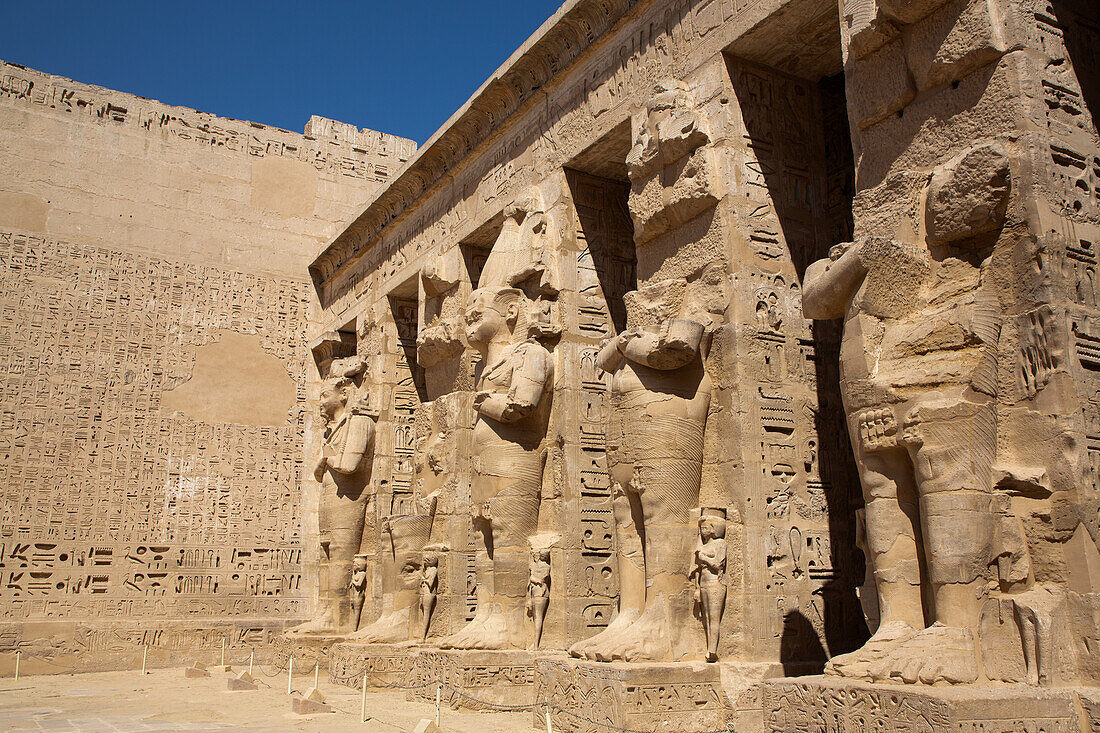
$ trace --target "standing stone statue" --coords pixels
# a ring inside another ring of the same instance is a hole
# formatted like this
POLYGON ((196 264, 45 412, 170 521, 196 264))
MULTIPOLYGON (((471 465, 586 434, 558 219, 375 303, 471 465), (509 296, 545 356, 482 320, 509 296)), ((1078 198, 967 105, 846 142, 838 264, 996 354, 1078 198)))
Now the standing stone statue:
POLYGON ((412 634, 414 624, 412 614, 417 603, 422 571, 423 550, 429 539, 434 516, 435 500, 434 496, 414 503, 420 511, 414 514, 394 515, 382 520, 381 532, 390 540, 383 544, 383 568, 386 591, 382 600, 382 614, 374 622, 362 626, 348 638, 361 641, 379 643, 397 643, 407 641, 412 634))
POLYGON ((555 249, 543 239, 551 228, 535 196, 507 209, 504 225, 481 276, 480 287, 469 295, 465 311, 467 343, 482 354, 473 405, 476 415, 473 431, 474 471, 471 489, 471 518, 483 544, 476 557, 477 611, 468 625, 441 641, 444 648, 501 649, 526 647, 525 603, 527 592, 529 539, 537 530, 554 372, 552 355, 539 339, 552 329, 544 294, 557 294, 551 283, 552 274, 544 261, 555 249), (530 287, 532 298, 519 285, 530 287))
POLYGON ((997 280, 986 273, 981 261, 989 255, 987 232, 996 231, 1004 220, 1010 177, 1008 158, 994 145, 971 150, 934 173, 927 197, 926 241, 917 244, 872 236, 833 248, 830 258, 811 264, 806 273, 803 306, 808 318, 845 318, 841 355, 841 388, 864 494, 867 559, 873 570, 881 619, 876 633, 861 650, 832 659, 826 672, 848 676, 927 683, 973 683, 981 674, 977 641, 979 614, 988 592, 996 529, 992 469, 997 447, 997 348, 1002 308, 997 296, 997 280))
POLYGON ((318 520, 321 549, 320 588, 318 610, 313 619, 290 630, 293 634, 340 634, 353 631, 358 621, 355 605, 347 590, 355 556, 359 551, 366 511, 373 494, 369 491, 375 432, 375 419, 368 414, 365 397, 358 399, 353 377, 362 371, 362 362, 355 358, 332 360, 320 393, 320 416, 325 423, 322 452, 315 465, 313 476, 321 485, 318 520))
POLYGON ((353 617, 357 626, 366 598, 368 561, 366 555, 356 554, 353 560, 353 566, 349 590, 353 607, 353 617))
POLYGON ((720 625, 725 607, 727 593, 726 578, 727 543, 725 539, 726 531, 726 521, 723 510, 705 510, 699 520, 700 541, 696 548, 694 557, 695 565, 691 573, 696 583, 696 603, 699 608, 707 642, 707 661, 717 661, 720 625))
POLYGON ((532 548, 531 553, 526 610, 533 623, 533 640, 530 648, 537 650, 540 646, 545 618, 550 600, 551 569, 549 548, 532 548))
POLYGON ((430 549, 426 548, 423 555, 420 583, 419 612, 419 628, 416 637, 422 644, 426 640, 437 599, 439 572, 439 551, 434 548, 430 549))
POLYGON ((608 461, 613 488, 620 595, 619 614, 604 631, 571 647, 571 655, 601 661, 663 660, 692 653, 678 643, 683 622, 691 616, 689 579, 695 536, 690 514, 698 505, 702 464, 704 430, 710 401, 711 381, 704 369, 701 354, 704 326, 693 320, 676 318, 651 326, 631 328, 606 343, 598 357, 599 366, 612 375, 610 395, 612 411, 607 437, 608 461))

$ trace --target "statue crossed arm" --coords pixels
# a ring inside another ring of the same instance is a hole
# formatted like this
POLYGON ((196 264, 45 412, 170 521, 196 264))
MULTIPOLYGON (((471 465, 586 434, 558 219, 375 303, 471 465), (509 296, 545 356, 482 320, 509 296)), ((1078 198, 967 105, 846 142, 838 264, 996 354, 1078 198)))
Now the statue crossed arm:
POLYGON ((519 357, 518 362, 513 368, 511 376, 511 385, 506 392, 482 390, 475 395, 474 407, 482 415, 501 422, 515 422, 525 417, 538 406, 548 380, 552 377, 553 369, 549 351, 537 343, 527 342, 516 348, 512 358, 519 357))
POLYGON ((362 415, 352 415, 347 422, 347 433, 342 448, 326 441, 314 471, 315 480, 321 481, 327 468, 341 474, 348 475, 356 473, 361 467, 364 457, 368 455, 374 442, 375 432, 374 420, 362 415))

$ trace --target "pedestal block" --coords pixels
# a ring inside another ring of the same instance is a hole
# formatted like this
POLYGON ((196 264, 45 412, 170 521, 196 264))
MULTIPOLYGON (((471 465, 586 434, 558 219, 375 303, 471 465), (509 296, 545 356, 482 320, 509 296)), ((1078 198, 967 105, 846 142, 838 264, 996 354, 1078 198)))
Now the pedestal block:
POLYGON ((329 653, 329 668, 332 673, 334 682, 359 689, 364 678, 368 687, 407 686, 409 682, 418 650, 413 644, 384 644, 347 641, 334 644, 329 653))
POLYGON ((284 634, 275 640, 272 646, 272 662, 280 668, 285 668, 290 657, 294 658, 295 674, 312 672, 314 663, 319 661, 324 666, 331 647, 335 644, 344 641, 345 637, 336 635, 296 635, 284 634))
MULTIPOLYGON (((550 702, 554 730, 596 733, 617 729, 698 733, 722 730, 759 731, 759 710, 756 704, 755 685, 766 676, 777 672, 778 665, 747 663, 715 663, 693 662, 665 663, 602 663, 569 658, 539 658, 537 665, 535 700, 550 702)), ((541 707, 534 712, 533 723, 542 727, 545 714, 541 707)))
POLYGON ((408 691, 409 700, 416 697, 434 701, 437 681, 443 683, 440 692, 442 701, 454 709, 493 710, 492 705, 512 706, 532 705, 535 701, 535 659, 547 656, 544 652, 520 650, 502 650, 498 651, 422 648, 416 655, 410 684, 426 685, 419 689, 408 691))
POLYGON ((977 733, 1072 733, 1092 729, 1089 722, 1080 718, 1078 705, 1087 710, 1087 701, 1095 695, 1093 691, 1018 685, 966 685, 938 687, 878 684, 832 677, 814 677, 768 680, 760 686, 765 733, 861 733, 865 731, 908 733, 956 732, 977 733))

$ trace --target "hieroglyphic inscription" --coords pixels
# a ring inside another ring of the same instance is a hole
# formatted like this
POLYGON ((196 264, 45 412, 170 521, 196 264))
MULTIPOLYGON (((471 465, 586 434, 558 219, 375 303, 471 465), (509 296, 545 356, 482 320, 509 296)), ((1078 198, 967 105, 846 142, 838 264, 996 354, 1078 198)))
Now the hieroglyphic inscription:
POLYGON ((580 563, 569 563, 568 592, 578 598, 579 627, 571 627, 571 632, 585 638, 607 626, 614 612, 618 585, 613 558, 615 529, 611 507, 612 487, 607 467, 606 430, 608 411, 607 377, 596 364, 600 341, 626 327, 626 314, 622 295, 637 287, 633 228, 626 202, 629 194, 629 184, 566 169, 566 176, 576 215, 577 271, 575 360, 569 360, 570 383, 578 387, 573 394, 576 434, 571 438, 566 458, 579 478, 577 506, 579 532, 580 563))
POLYGON ((851 152, 844 114, 840 79, 825 79, 818 86, 732 59, 727 66, 740 106, 740 146, 747 245, 756 261, 744 270, 742 296, 753 319, 744 332, 748 335, 746 372, 757 380, 753 402, 754 424, 743 429, 758 436, 757 470, 749 491, 757 516, 747 516, 747 523, 760 525, 763 546, 751 550, 764 572, 759 581, 772 597, 759 631, 762 645, 798 644, 803 657, 824 659, 826 638, 849 638, 854 633, 835 606, 853 599, 834 597, 830 589, 846 583, 843 574, 853 570, 833 553, 853 528, 834 518, 848 516, 838 505, 848 502, 855 475, 843 424, 838 420, 839 390, 836 365, 839 335, 831 324, 811 323, 802 316, 800 274, 808 264, 851 234, 851 152), (812 133, 824 127, 824 137, 812 133))
POLYGON ((421 401, 419 396, 423 391, 423 370, 416 361, 416 341, 418 330, 418 300, 392 298, 391 305, 397 336, 397 367, 398 381, 393 390, 392 420, 394 461, 390 484, 392 491, 390 515, 412 513, 412 502, 414 469, 413 464, 416 436, 414 414, 421 401))
POLYGON ((0 66, 0 99, 27 104, 63 115, 82 116, 100 124, 143 130, 238 155, 255 157, 280 156, 309 162, 320 174, 386 182, 416 149, 413 141, 365 129, 352 136, 345 131, 353 126, 326 120, 319 124, 312 121, 306 137, 259 124, 234 121, 187 109, 167 106, 154 101, 86 85, 9 64, 0 66), (335 139, 351 145, 332 145, 335 139), (322 134, 328 139, 315 139, 322 134))
POLYGON ((104 248, 0 232, 0 349, 3 367, 0 403, 0 608, 11 617, 73 617, 175 615, 284 615, 299 612, 302 599, 299 496, 305 392, 304 332, 306 289, 300 281, 267 278, 209 266, 178 264, 104 248), (282 426, 200 422, 161 408, 161 394, 190 378, 197 348, 216 339, 220 330, 257 334, 261 348, 280 359, 297 384, 297 403, 282 426))
POLYGON ((761 686, 764 729, 767 733, 861 733, 865 731, 899 732, 965 731, 969 733, 1069 733, 1080 729, 1070 696, 1053 696, 1037 699, 996 692, 991 696, 954 697, 918 689, 878 689, 868 684, 769 682, 761 686))

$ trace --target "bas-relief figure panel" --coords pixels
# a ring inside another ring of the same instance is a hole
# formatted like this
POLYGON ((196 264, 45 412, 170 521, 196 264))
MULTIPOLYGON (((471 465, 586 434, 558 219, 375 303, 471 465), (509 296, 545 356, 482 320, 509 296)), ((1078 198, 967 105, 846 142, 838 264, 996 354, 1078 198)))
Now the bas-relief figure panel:
POLYGON ((305 316, 308 296, 302 281, 268 279, 214 267, 182 265, 118 251, 3 231, 0 240, 5 294, 0 323, 4 368, 0 520, 0 599, 5 615, 34 618, 233 616, 295 616, 309 605, 308 585, 302 579, 300 492, 305 390, 305 316), (279 424, 263 425, 200 422, 161 408, 161 395, 191 377, 196 351, 223 331, 253 334, 261 349, 279 359, 296 385, 297 396, 279 424))

